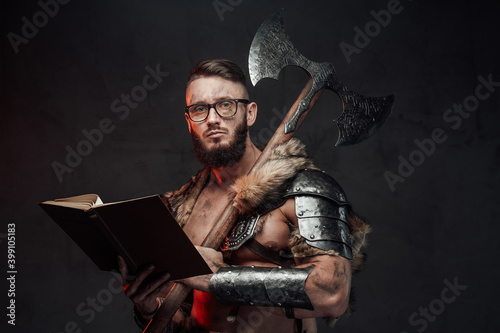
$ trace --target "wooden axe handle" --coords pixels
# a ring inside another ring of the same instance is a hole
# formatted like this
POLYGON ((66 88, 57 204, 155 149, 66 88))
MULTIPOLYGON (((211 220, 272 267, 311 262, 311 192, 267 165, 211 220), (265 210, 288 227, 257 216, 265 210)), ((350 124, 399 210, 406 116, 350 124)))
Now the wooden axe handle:
POLYGON ((182 303, 186 298, 191 290, 191 288, 185 285, 180 283, 176 283, 170 291, 163 303, 160 307, 155 315, 148 325, 144 330, 143 333, 150 332, 158 332, 165 333, 167 325, 171 320, 182 303))
MULTIPOLYGON (((142 333, 164 333, 169 322, 190 291, 192 289, 180 283, 176 283, 166 298, 164 302, 146 328, 142 333)), ((300 101, 308 94, 311 89, 313 81, 311 76, 295 102, 290 109, 273 136, 254 165, 250 173, 264 164, 270 157, 272 152, 277 146, 290 140, 294 133, 285 134, 285 125, 288 120, 292 118, 299 106, 300 101)), ((201 245, 207 247, 218 249, 221 244, 232 229, 238 217, 239 213, 237 209, 233 207, 234 194, 231 200, 219 217, 217 221, 204 240, 201 245)), ((322 93, 324 89, 320 89, 312 98, 309 107, 302 115, 297 124, 297 129, 322 93)))

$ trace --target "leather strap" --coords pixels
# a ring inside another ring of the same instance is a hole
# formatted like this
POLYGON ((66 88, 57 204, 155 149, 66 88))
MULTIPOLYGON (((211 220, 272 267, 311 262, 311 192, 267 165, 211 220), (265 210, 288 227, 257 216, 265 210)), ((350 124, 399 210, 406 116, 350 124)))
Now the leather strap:
POLYGON ((263 245, 257 241, 253 237, 243 244, 254 253, 280 266, 287 268, 293 267, 295 264, 293 258, 285 258, 279 255, 279 253, 263 245))

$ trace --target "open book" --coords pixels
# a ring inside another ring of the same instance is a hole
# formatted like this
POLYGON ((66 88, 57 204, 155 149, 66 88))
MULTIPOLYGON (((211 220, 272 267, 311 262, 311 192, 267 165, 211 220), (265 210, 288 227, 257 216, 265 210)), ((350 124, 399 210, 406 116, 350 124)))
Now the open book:
POLYGON ((143 265, 151 263, 155 265, 155 272, 170 272, 172 280, 199 275, 212 273, 210 269, 189 239, 158 195, 150 196, 126 201, 104 204, 96 194, 84 195, 39 203, 44 210, 75 242, 100 269, 110 271, 117 268, 117 254, 121 255, 127 263, 132 274, 143 265))

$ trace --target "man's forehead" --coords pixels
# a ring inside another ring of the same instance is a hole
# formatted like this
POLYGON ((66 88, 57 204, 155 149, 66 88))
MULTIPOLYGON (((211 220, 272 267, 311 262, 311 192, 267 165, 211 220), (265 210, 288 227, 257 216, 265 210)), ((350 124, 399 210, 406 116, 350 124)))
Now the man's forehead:
POLYGON ((247 98, 246 88, 241 83, 214 76, 202 77, 196 79, 189 83, 186 90, 186 100, 187 104, 202 103, 206 103, 216 101, 225 98, 247 98))

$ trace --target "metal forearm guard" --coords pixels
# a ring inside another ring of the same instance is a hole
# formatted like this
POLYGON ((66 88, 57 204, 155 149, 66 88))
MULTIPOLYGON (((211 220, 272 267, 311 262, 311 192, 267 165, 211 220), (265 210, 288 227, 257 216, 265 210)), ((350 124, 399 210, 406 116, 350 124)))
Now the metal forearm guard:
POLYGON ((344 192, 339 184, 332 178, 323 172, 315 170, 304 170, 297 175, 288 188, 285 197, 295 197, 295 209, 298 220, 298 225, 300 234, 308 245, 326 251, 333 251, 343 257, 349 259, 353 259, 348 218, 347 220, 349 204, 344 192))
POLYGON ((264 267, 258 267, 232 266, 221 268, 210 280, 210 288, 220 302, 224 304, 231 305, 270 306, 298 308, 302 308, 312 310, 314 309, 305 291, 305 282, 314 267, 300 268, 264 267))

